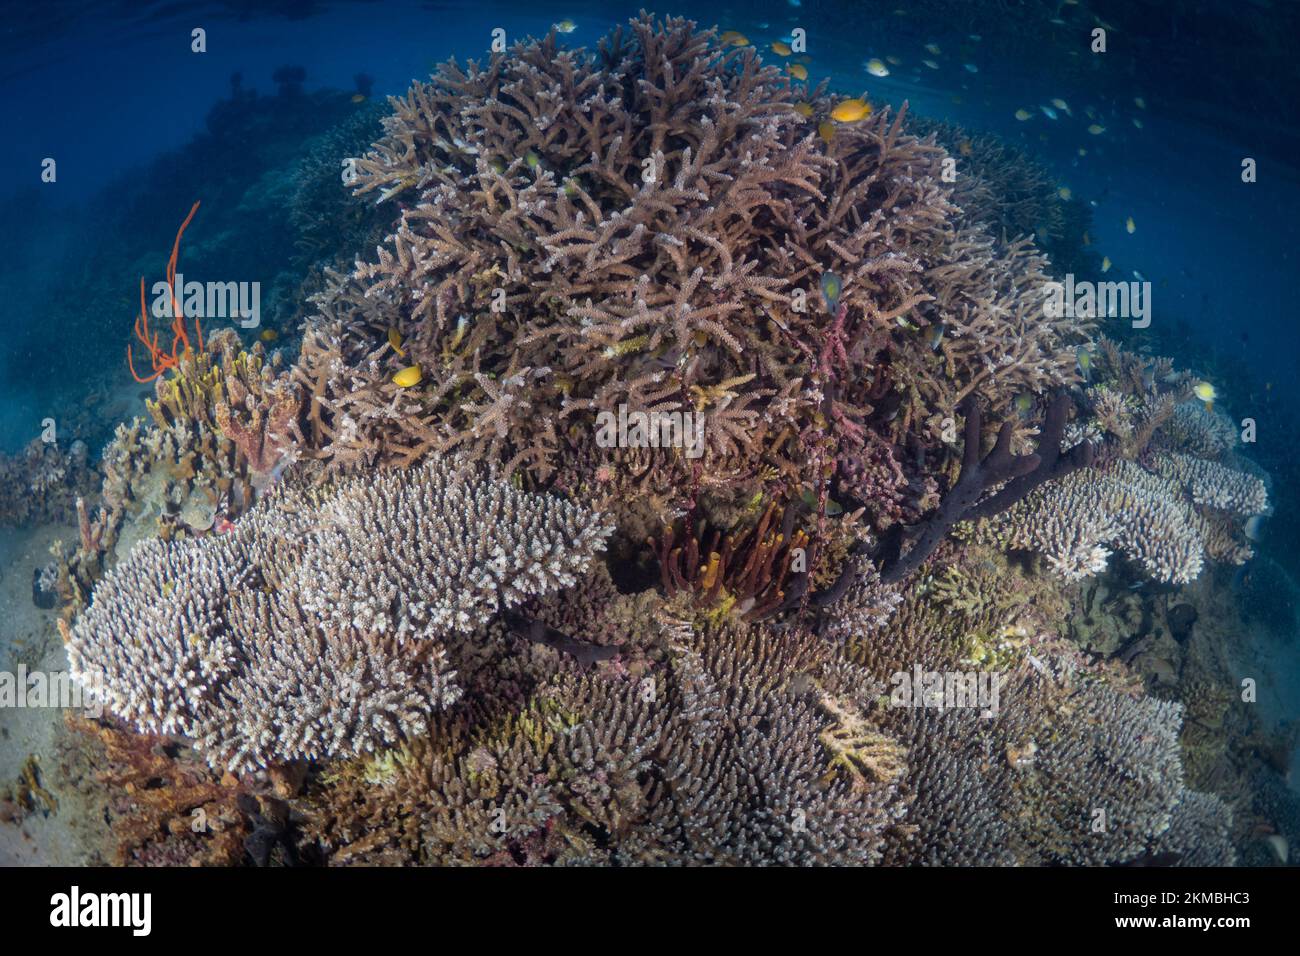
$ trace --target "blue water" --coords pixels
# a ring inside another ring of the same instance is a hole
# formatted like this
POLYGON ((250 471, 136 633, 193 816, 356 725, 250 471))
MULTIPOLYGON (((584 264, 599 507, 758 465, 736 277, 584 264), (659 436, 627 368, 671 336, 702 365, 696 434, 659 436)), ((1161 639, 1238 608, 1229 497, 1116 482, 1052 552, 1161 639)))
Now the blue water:
MULTIPOLYGON (((942 17, 954 4, 919 4, 901 16, 889 4, 782 2, 739 5, 680 3, 664 9, 747 33, 760 49, 797 26, 808 30, 812 77, 829 76, 833 87, 897 104, 907 99, 914 111, 1006 137, 1049 163, 1076 197, 1094 204, 1093 249, 1112 258, 1121 277, 1136 269, 1156 286, 1156 325, 1184 329, 1218 360, 1239 360, 1228 381, 1218 383, 1244 413, 1258 414, 1260 402, 1295 407, 1297 361, 1290 290, 1300 182, 1292 162, 1297 135, 1293 114, 1278 108, 1293 68, 1280 61, 1272 70, 1259 49, 1238 49, 1216 36, 1193 33, 1182 16, 1124 14, 1122 5, 1092 5, 1095 15, 1114 25, 1106 54, 1088 53, 1086 31, 1092 21, 1082 6, 1061 4, 1056 43, 1027 49, 1009 15, 961 3, 961 19, 942 17), (867 75, 861 64, 870 56, 902 58, 885 79, 867 75), (1075 116, 1049 120, 1036 108, 1057 96, 1070 103, 1075 116), (1246 155, 1258 160, 1259 182, 1241 183, 1240 162, 1246 155), (920 65, 928 42, 940 44, 939 71, 920 65), (1088 136, 1085 106, 1093 107, 1107 134, 1088 136), (1018 107, 1034 114, 1028 123, 1013 119, 1018 107), (1124 227, 1130 215, 1138 226, 1131 236, 1124 227)), ((149 162, 194 140, 213 106, 229 95, 231 74, 241 73, 243 89, 274 95, 272 75, 283 64, 305 67, 305 90, 351 89, 357 72, 373 76, 375 95, 398 93, 445 57, 482 57, 496 26, 513 38, 543 32, 561 16, 578 24, 568 43, 590 43, 635 11, 639 4, 389 3, 42 4, 6 17, 0 73, 0 182, 6 192, 31 192, 30 213, 8 214, 0 244, 6 322, 18 332, 0 367, 7 414, 0 415, 0 447, 12 448, 29 438, 41 402, 95 369, 61 363, 70 320, 78 340, 101 337, 108 369, 129 332, 128 316, 106 310, 81 330, 84 314, 52 322, 98 225, 85 206, 96 199, 112 207, 120 176, 147 191, 149 162), (42 159, 57 159, 58 183, 40 182, 42 159), (207 52, 191 53, 191 29, 206 29, 207 52)), ((151 233, 112 236, 112 243, 143 256, 165 249, 171 230, 161 220, 151 233)), ((130 274, 121 277, 124 296, 132 292, 130 274)), ((1266 26, 1268 10, 1260 7, 1254 19, 1266 26)))

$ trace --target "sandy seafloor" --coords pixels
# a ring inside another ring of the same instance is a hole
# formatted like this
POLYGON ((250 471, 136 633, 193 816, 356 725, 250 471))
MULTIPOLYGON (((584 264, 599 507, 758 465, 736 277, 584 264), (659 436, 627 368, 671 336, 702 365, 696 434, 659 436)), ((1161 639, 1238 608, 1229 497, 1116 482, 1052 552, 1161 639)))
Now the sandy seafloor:
MULTIPOLYGON (((104 863, 112 858, 112 834, 103 814, 106 791, 91 779, 73 780, 90 770, 83 759, 68 759, 83 749, 66 727, 63 710, 55 708, 16 708, 0 707, 0 799, 18 783, 29 756, 37 758, 42 783, 59 804, 54 812, 27 812, 17 826, 0 816, 0 865, 78 865, 104 863)), ((61 540, 73 548, 79 535, 74 522, 0 528, 0 671, 15 673, 19 664, 48 673, 67 671, 68 663, 56 624, 59 609, 42 610, 33 603, 32 585, 34 570, 50 562, 52 544, 61 540)), ((131 381, 119 382, 92 389, 92 397, 80 403, 82 412, 101 416, 111 428, 145 414, 144 397, 148 392, 131 381)), ((28 409, 10 409, 0 429, 16 432, 33 418, 28 409)), ((95 459, 105 439, 92 439, 95 459)))
MULTIPOLYGON (((64 758, 70 736, 61 708, 0 708, 0 793, 19 781, 25 763, 31 755, 38 760, 41 784, 57 800, 57 810, 28 812, 18 823, 0 822, 0 865, 85 865, 105 862, 112 837, 103 818, 103 805, 89 789, 77 786, 64 758)), ((0 670, 14 673, 20 664, 49 673, 67 670, 68 662, 56 625, 57 609, 40 610, 32 600, 32 577, 34 569, 48 562, 50 545, 57 540, 73 541, 77 533, 74 526, 56 524, 20 529, 0 529, 0 670)))

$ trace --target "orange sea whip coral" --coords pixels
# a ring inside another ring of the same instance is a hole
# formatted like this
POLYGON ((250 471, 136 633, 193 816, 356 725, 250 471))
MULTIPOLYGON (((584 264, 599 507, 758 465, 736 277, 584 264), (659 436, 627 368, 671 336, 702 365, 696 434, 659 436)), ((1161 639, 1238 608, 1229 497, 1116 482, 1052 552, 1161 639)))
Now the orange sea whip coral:
MULTIPOLYGON (((178 230, 167 266, 166 279, 170 293, 173 341, 169 353, 158 346, 158 334, 150 332, 146 301, 144 276, 140 280, 140 292, 141 310, 134 326, 134 334, 149 350, 153 374, 142 378, 134 368, 130 343, 127 347, 129 368, 135 381, 142 384, 153 381, 169 369, 177 366, 183 356, 191 351, 191 344, 186 331, 184 316, 175 295, 175 279, 180 239, 200 206, 200 202, 196 201, 178 230)), ((203 350, 200 317, 195 316, 195 328, 198 350, 203 350)))

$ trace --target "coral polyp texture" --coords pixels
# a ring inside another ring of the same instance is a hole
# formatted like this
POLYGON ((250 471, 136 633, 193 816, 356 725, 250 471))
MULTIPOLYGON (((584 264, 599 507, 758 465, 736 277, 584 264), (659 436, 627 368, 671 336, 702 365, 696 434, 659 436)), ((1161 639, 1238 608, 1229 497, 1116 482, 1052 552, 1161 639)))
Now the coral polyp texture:
POLYGON ((111 711, 145 730, 191 738, 213 764, 240 771, 279 762, 354 754, 397 742, 461 693, 437 639, 446 631, 478 626, 498 609, 570 584, 588 565, 609 532, 594 514, 549 497, 528 495, 449 461, 316 490, 300 480, 282 485, 241 519, 229 534, 181 541, 142 543, 107 575, 71 633, 68 650, 74 673, 100 694, 111 711))

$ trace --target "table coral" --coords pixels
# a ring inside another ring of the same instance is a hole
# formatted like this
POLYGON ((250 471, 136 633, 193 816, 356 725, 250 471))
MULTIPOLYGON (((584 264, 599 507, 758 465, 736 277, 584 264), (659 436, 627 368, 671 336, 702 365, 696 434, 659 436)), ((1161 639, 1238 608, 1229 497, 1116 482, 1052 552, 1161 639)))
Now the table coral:
POLYGON ((181 541, 142 543, 107 575, 71 631, 67 649, 74 674, 98 690, 109 710, 147 731, 190 737, 213 764, 239 771, 279 762, 363 753, 417 731, 429 714, 456 701, 461 692, 436 638, 446 630, 477 627, 500 608, 572 583, 602 546, 608 531, 592 513, 556 500, 522 493, 449 462, 368 479, 345 481, 328 490, 313 489, 301 478, 276 489, 225 534, 181 541))

